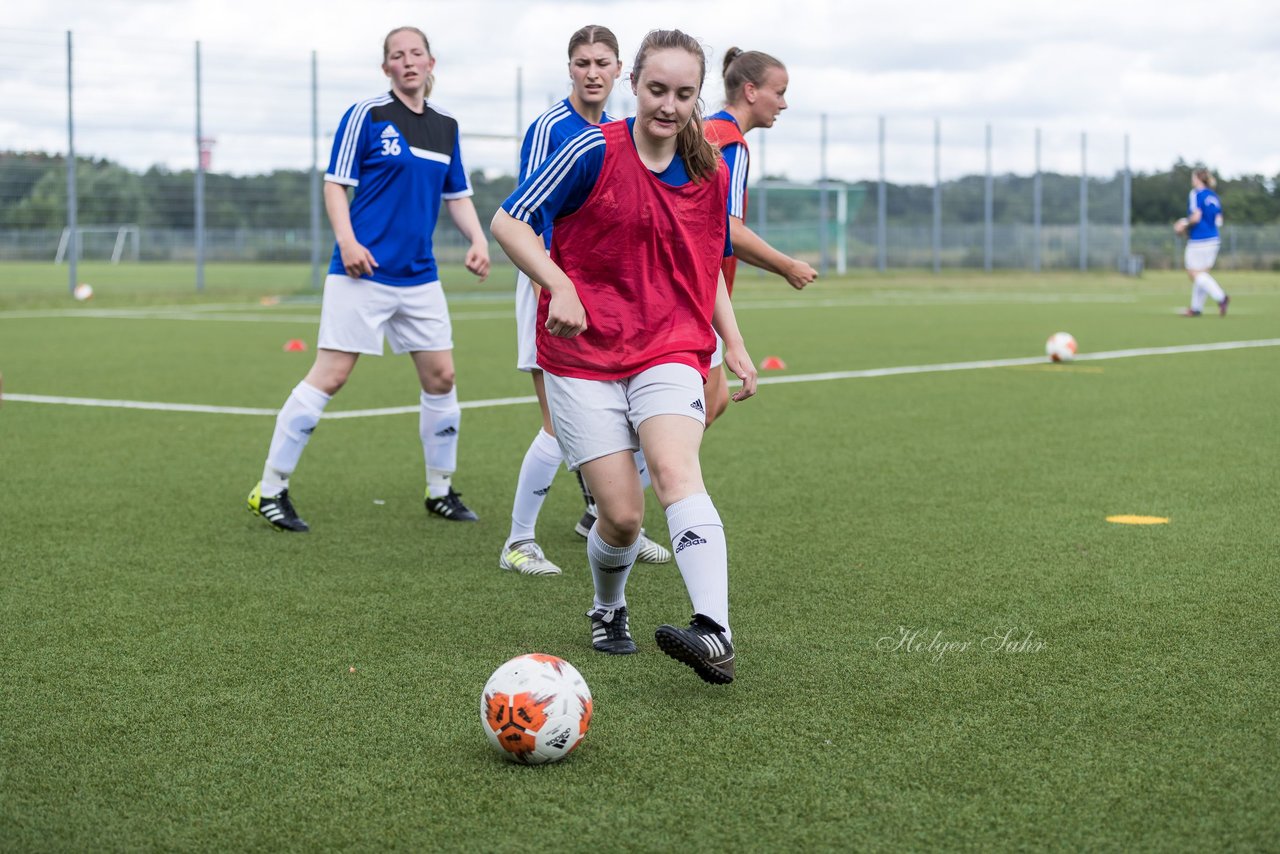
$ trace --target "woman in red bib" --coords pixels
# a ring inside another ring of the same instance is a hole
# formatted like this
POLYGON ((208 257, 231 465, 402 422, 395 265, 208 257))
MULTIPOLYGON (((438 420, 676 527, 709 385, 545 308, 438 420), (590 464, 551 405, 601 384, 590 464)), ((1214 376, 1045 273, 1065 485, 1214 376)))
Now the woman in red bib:
POLYGON ((636 118, 588 128, 566 142, 503 203, 492 224, 493 235, 519 268, 544 286, 539 301, 537 351, 557 438, 569 468, 580 469, 597 501, 599 516, 587 541, 595 592, 590 616, 594 649, 620 655, 638 651, 630 633, 625 585, 639 547, 644 498, 632 454, 641 446, 648 460, 654 491, 665 510, 675 557, 693 604, 694 616, 688 628, 663 625, 654 633, 659 647, 711 683, 726 684, 734 679, 734 654, 728 617, 728 563, 723 525, 703 483, 698 454, 705 423, 703 388, 717 334, 725 341, 725 363, 744 383, 733 399, 742 401, 756 393, 756 373, 739 331, 720 268, 730 251, 727 215, 728 173, 717 151, 703 138, 698 109, 706 62, 698 41, 675 30, 649 32, 639 50, 630 80, 638 102, 636 118), (550 257, 537 235, 554 223, 550 257))

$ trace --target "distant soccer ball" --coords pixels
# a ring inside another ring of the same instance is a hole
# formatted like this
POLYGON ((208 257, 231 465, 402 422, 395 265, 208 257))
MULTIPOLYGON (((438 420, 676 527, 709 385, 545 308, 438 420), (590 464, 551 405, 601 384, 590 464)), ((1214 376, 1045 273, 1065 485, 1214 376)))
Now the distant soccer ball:
POLYGON ((575 749, 588 730, 593 709, 591 693, 580 673, 565 660, 546 654, 527 654, 511 659, 495 670, 484 687, 480 705, 481 723, 492 747, 506 758, 524 764, 541 764, 562 759, 575 749))
POLYGON ((79 301, 85 301, 91 298, 94 293, 93 287, 86 283, 82 283, 75 286, 73 293, 74 298, 79 301))
POLYGON ((1070 362, 1075 358, 1077 351, 1077 342, 1071 334, 1064 332, 1059 332, 1050 336, 1046 342, 1045 348, 1046 354, 1054 362, 1070 362))

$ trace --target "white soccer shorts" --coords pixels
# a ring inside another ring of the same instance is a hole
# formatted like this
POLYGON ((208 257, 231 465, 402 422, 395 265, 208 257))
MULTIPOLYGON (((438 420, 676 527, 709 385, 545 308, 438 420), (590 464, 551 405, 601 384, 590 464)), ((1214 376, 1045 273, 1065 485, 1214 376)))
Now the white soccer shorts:
POLYGON ((584 463, 613 453, 639 450, 638 428, 646 419, 659 415, 683 415, 705 424, 705 406, 702 377, 699 371, 686 365, 673 363, 659 365, 622 380, 590 380, 561 377, 545 371, 546 391, 555 433, 569 469, 576 470, 584 463))
POLYGON ((1186 270, 1203 271, 1212 269, 1216 261, 1220 246, 1220 240, 1213 239, 1209 240, 1188 241, 1184 253, 1184 265, 1186 270))
POLYGON ((423 351, 447 351, 453 348, 451 322, 442 285, 439 281, 407 287, 395 287, 339 274, 331 274, 326 277, 317 347, 325 349, 382 356, 385 338, 395 354, 423 351))

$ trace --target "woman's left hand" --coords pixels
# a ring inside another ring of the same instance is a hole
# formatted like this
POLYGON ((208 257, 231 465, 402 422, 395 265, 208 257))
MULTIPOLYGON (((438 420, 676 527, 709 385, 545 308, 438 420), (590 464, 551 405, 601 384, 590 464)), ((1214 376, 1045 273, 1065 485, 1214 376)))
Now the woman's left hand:
POLYGON ((731 345, 726 342, 724 361, 725 366, 737 376, 742 381, 742 387, 730 397, 733 401, 739 402, 755 395, 757 390, 757 370, 745 348, 741 342, 731 345))

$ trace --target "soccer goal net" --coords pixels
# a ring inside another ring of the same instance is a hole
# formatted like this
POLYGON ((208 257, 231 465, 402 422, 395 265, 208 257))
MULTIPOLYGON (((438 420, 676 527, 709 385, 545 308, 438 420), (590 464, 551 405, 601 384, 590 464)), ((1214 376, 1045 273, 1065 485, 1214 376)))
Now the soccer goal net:
MULTIPOLYGON (((127 254, 128 260, 135 261, 139 260, 139 227, 135 224, 117 224, 119 225, 78 226, 74 229, 75 235, 75 251, 77 260, 87 257, 105 257, 110 246, 110 259, 113 264, 119 263, 127 254)), ((59 264, 65 261, 72 250, 72 229, 66 226, 62 231, 54 262, 59 264)))

